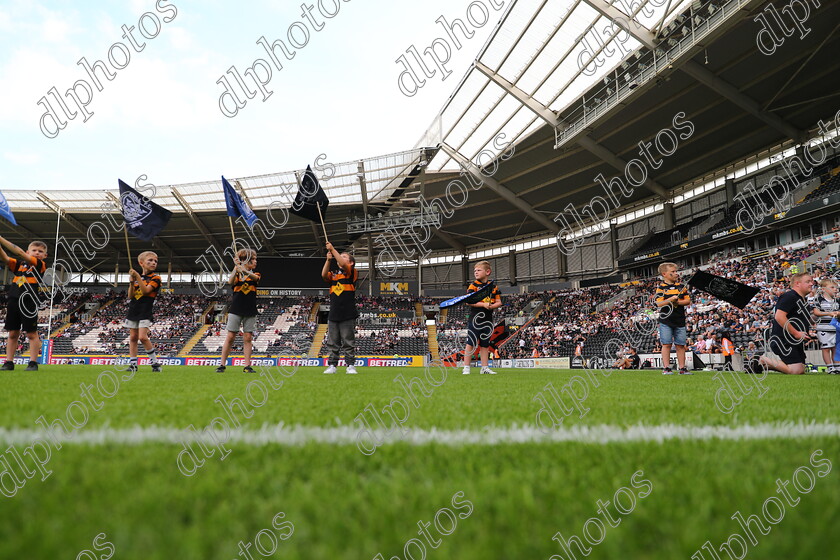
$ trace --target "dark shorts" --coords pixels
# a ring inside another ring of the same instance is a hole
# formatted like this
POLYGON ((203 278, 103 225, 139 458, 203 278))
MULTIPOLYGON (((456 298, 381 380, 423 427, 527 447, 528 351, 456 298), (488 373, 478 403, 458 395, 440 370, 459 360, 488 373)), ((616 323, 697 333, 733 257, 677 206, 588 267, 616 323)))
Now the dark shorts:
POLYGON ((4 327, 6 331, 15 331, 22 330, 28 333, 37 332, 37 309, 33 317, 28 317, 26 313, 22 312, 19 305, 20 298, 10 299, 8 303, 7 313, 4 327))
POLYGON ((483 321, 475 322, 471 320, 468 323, 467 346, 486 348, 490 346, 490 339, 492 335, 493 329, 492 323, 483 321))
POLYGON ((799 364, 805 364, 806 358, 804 347, 804 343, 796 344, 791 344, 783 340, 782 341, 771 337, 769 345, 770 350, 779 357, 782 362, 788 365, 799 364))

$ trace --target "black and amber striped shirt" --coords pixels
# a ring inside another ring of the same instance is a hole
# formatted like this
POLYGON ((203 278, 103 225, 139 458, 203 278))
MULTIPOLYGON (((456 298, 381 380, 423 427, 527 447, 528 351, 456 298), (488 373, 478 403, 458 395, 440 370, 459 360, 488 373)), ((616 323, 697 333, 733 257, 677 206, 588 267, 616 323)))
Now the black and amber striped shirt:
POLYGON ((355 285, 358 278, 358 274, 354 264, 348 263, 344 269, 336 272, 330 272, 330 307, 328 321, 344 321, 358 318, 358 313, 355 302, 355 285))
MULTIPOLYGON (((492 310, 484 308, 480 308, 470 307, 468 320, 471 321, 475 318, 476 324, 480 322, 482 323, 490 321, 492 318, 492 310)), ((501 293, 498 287, 494 285, 489 291, 489 293, 481 301, 493 304, 501 299, 501 293)), ((469 293, 477 291, 486 286, 489 281, 484 283, 477 281, 474 281, 468 286, 467 291, 469 293)))
MULTIPOLYGON (((685 307, 674 303, 670 303, 659 308, 660 310, 659 322, 673 328, 686 327, 685 307)), ((669 284, 665 282, 661 282, 657 288, 655 294, 655 301, 660 302, 675 295, 682 294, 680 299, 684 301, 689 297, 687 293, 683 293, 685 289, 684 285, 680 282, 673 284, 669 284)))
POLYGON ((258 277, 255 279, 238 274, 234 283, 232 286, 233 294, 231 306, 229 312, 242 317, 253 317, 257 315, 257 306, 256 302, 257 288, 261 278, 261 274, 254 271, 250 271, 258 277))
POLYGON ((36 295, 38 292, 39 280, 46 270, 46 266, 43 261, 34 257, 28 257, 29 261, 23 259, 13 258, 9 258, 7 266, 14 274, 8 295, 9 298, 18 298, 22 294, 24 290, 29 290, 36 295))
POLYGON ((139 281, 133 281, 133 295, 129 303, 127 319, 132 321, 153 320, 153 305, 162 284, 160 276, 155 273, 141 275, 141 278, 145 285, 152 285, 154 289, 147 295, 142 294, 139 281))

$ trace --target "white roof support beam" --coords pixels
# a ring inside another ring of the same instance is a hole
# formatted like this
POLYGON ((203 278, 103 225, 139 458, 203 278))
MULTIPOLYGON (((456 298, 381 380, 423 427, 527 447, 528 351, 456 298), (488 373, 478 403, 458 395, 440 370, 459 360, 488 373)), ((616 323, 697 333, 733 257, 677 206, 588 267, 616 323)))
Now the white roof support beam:
POLYGON ((529 204, 520 198, 508 188, 491 177, 484 175, 478 167, 453 148, 444 143, 441 148, 464 169, 468 171, 477 179, 482 182, 491 190, 505 200, 551 232, 555 234, 560 233, 560 228, 558 224, 547 218, 545 215, 538 212, 529 204))
POLYGON ((656 47, 655 35, 632 17, 626 14, 612 5, 608 4, 603 0, 585 0, 583 1, 604 16, 617 24, 621 27, 641 43, 652 50, 656 47))
POLYGON ((538 116, 555 128, 565 128, 565 125, 557 117, 555 113, 522 90, 479 61, 475 61, 475 68, 496 84, 506 91, 538 116))
MULTIPOLYGON (((568 126, 562 121, 549 109, 480 62, 476 61, 476 68, 491 80, 504 89, 521 103, 554 128, 564 128, 568 126)), ((577 139, 577 143, 586 150, 623 173, 628 163, 596 142, 587 135, 582 135, 577 139)), ((643 183, 651 191, 664 199, 668 197, 666 189, 655 181, 649 178, 643 183)))
MULTIPOLYGON (((38 198, 55 212, 84 238, 87 239, 87 232, 88 228, 74 217, 70 215, 54 201, 48 197, 43 192, 35 191, 38 198)), ((108 245, 114 250, 120 252, 120 247, 110 238, 108 245)))
POLYGON ((184 197, 176 188, 172 187, 171 191, 173 195, 189 217, 193 223, 201 233, 210 246, 214 246, 218 252, 223 253, 225 246, 220 243, 210 232, 203 222, 200 220, 184 197))
MULTIPOLYGON (((736 88, 707 69, 702 65, 692 60, 688 60, 678 68, 700 83, 706 86, 758 119, 798 143, 802 142, 806 137, 805 133, 778 116, 763 110, 757 102, 742 93, 736 88)), ((603 15, 615 22, 636 39, 650 50, 654 50, 658 45, 656 37, 651 31, 620 10, 602 0, 583 0, 589 5, 603 15)))

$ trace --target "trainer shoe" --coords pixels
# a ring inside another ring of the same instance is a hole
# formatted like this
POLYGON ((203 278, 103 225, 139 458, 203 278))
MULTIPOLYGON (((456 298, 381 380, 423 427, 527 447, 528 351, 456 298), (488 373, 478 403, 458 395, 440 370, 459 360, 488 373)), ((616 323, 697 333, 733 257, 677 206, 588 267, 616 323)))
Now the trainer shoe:
POLYGON ((356 374, 358 373, 354 365, 349 365, 351 366, 347 366, 346 370, 346 374, 356 374))
POLYGON ((664 368, 662 374, 665 375, 673 375, 673 372, 671 368, 664 368))
POLYGON ((162 371, 162 364, 160 363, 153 363, 155 364, 151 364, 152 373, 153 372, 154 372, 158 373, 162 371))
POLYGON ((243 369, 243 373, 255 373, 255 370, 250 366, 245 366, 243 369))
POLYGON ((14 370, 14 362, 10 361, 5 361, 2 367, 0 367, 0 371, 10 371, 14 370))
POLYGON ((30 361, 25 369, 25 371, 38 371, 38 366, 37 362, 33 361, 30 361))
POLYGON ((127 371, 132 373, 136 373, 138 370, 138 366, 135 364, 131 365, 129 365, 127 371))
POLYGON ((494 375, 497 373, 489 368, 490 367, 485 366, 481 368, 480 373, 481 374, 489 374, 494 375))
POLYGON ((325 371, 324 369, 323 374, 335 374, 337 370, 335 365, 329 365, 329 366, 325 371))
POLYGON ((215 373, 224 373, 226 369, 226 367, 225 365, 221 365, 216 368, 215 373))
POLYGON ((468 366, 464 366, 462 370, 462 374, 465 375, 469 375, 470 373, 470 367, 468 366))
POLYGON ((686 368, 680 368, 679 373, 681 375, 693 375, 693 372, 692 372, 686 368))

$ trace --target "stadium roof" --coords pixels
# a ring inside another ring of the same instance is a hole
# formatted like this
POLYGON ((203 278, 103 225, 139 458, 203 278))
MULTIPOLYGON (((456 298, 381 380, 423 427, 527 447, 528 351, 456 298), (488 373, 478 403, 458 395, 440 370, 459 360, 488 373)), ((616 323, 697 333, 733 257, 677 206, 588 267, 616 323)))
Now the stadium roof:
MULTIPOLYGON (((682 111, 694 126, 694 133, 657 170, 649 169, 647 182, 622 199, 622 211, 666 201, 705 182, 715 172, 732 170, 737 164, 765 152, 797 144, 815 129, 819 119, 832 121, 838 107, 832 93, 840 90, 837 56, 840 3, 825 4, 806 22, 811 31, 804 39, 794 34, 769 57, 758 50, 755 34, 762 28, 752 19, 768 2, 742 0, 668 3, 645 16, 641 13, 650 3, 636 4, 637 15, 629 25, 632 35, 622 45, 632 51, 621 59, 620 34, 599 44, 593 33, 611 26, 604 14, 618 15, 623 1, 590 0, 575 2, 516 2, 510 10, 427 134, 426 142, 439 132, 443 147, 430 167, 435 170, 453 166, 456 151, 465 160, 477 161, 478 152, 492 145, 492 138, 501 131, 516 142, 516 153, 497 170, 483 188, 470 192, 469 200, 442 228, 449 235, 477 248, 498 240, 557 232, 560 226, 550 221, 572 204, 579 210, 596 196, 607 197, 595 178, 601 173, 606 180, 624 175, 625 162, 641 158, 639 142, 652 140, 661 129, 672 128, 674 116, 682 111), (587 47, 592 55, 612 50, 599 67, 588 66, 587 47), (584 68, 596 71, 589 77, 578 71, 578 56, 584 68)), ((430 179, 426 185, 427 196, 443 196, 451 176, 430 179)), ((433 248, 447 249, 441 239, 433 248)))
MULTIPOLYGON (((449 217, 427 247, 433 251, 460 252, 516 238, 558 233, 559 227, 552 219, 572 204, 579 209, 597 195, 605 194, 594 178, 623 175, 624 162, 640 158, 638 142, 651 140, 683 111, 695 130, 658 169, 649 169, 648 182, 621 198, 621 211, 669 200, 703 182, 709 176, 759 154, 799 143, 820 119, 832 120, 837 109, 834 94, 840 90, 837 25, 840 3, 824 3, 807 23, 811 31, 804 39, 794 34, 769 57, 757 49, 755 16, 768 2, 732 0, 665 2, 634 1, 633 14, 624 0, 518 0, 510 5, 478 57, 414 150, 337 165, 335 175, 323 183, 331 201, 327 227, 336 246, 346 246, 358 238, 346 233, 346 218, 416 206, 417 195, 443 197, 458 168, 474 161, 486 166, 490 159, 483 149, 497 155, 512 141, 516 150, 478 190, 470 189, 468 200, 449 217), (611 32, 611 21, 625 19, 631 32, 611 32)), ((173 255, 173 271, 201 271, 195 260, 208 245, 225 246, 231 237, 219 180, 157 187, 154 200, 176 213, 155 246, 173 255)), ((61 230, 69 239, 81 237, 114 194, 98 191, 8 192, 8 200, 24 230, 10 237, 54 239, 56 222, 45 213, 64 212, 61 230)), ((259 213, 273 202, 290 203, 297 183, 294 171, 253 177, 229 178, 259 213)), ((293 216, 265 245, 266 254, 316 253, 324 244, 316 225, 293 216)), ((113 263, 103 258, 94 269, 113 272, 113 263)), ((123 240, 112 236, 110 249, 122 252, 123 240)), ((364 255, 366 247, 356 243, 357 255, 364 255)), ((12 226, 3 223, 0 232, 7 235, 12 226)))

